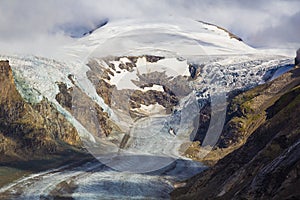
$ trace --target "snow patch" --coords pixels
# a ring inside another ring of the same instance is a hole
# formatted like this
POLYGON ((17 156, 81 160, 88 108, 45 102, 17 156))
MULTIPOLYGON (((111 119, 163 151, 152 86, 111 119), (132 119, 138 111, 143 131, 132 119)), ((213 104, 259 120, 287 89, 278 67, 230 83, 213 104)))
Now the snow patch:
POLYGON ((142 89, 140 90, 143 92, 149 91, 152 90, 157 91, 164 92, 163 86, 154 84, 152 87, 145 87, 142 89))
POLYGON ((118 90, 127 89, 129 89, 136 90, 141 89, 133 83, 132 80, 134 80, 138 81, 139 79, 137 75, 136 69, 135 69, 131 72, 125 70, 124 69, 122 73, 114 73, 114 75, 108 75, 110 76, 110 80, 108 81, 111 85, 115 85, 116 86, 118 90))
POLYGON ((130 63, 132 62, 126 57, 122 57, 121 59, 120 57, 120 62, 125 63, 123 64, 130 63))

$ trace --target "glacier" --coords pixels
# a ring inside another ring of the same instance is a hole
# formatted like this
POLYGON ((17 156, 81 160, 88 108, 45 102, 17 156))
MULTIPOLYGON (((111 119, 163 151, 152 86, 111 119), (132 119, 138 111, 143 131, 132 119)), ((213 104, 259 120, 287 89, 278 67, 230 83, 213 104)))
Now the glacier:
MULTIPOLYGON (((205 169, 203 165, 183 156, 180 150, 182 144, 190 142, 193 134, 193 120, 205 102, 210 100, 216 104, 222 102, 223 104, 211 119, 222 128, 222 119, 226 110, 226 94, 233 90, 245 90, 273 79, 291 68, 289 64, 293 63, 293 59, 285 56, 271 55, 266 52, 257 50, 230 36, 227 32, 213 25, 185 18, 173 19, 169 18, 164 20, 156 21, 133 20, 111 21, 91 34, 81 38, 77 38, 72 44, 62 47, 54 58, 48 58, 19 55, 12 56, 0 55, 0 59, 9 60, 13 71, 16 84, 20 93, 25 100, 31 103, 36 103, 46 98, 72 123, 91 150, 99 147, 102 152, 98 154, 99 149, 94 154, 101 162, 91 162, 70 169, 66 168, 56 169, 26 177, 0 190, 13 194, 20 190, 19 199, 37 199, 51 196, 51 192, 63 181, 78 186, 72 193, 66 195, 75 199, 97 199, 101 198, 110 199, 169 199, 168 193, 174 188, 174 183, 187 178, 205 169), (189 66, 195 66, 200 69, 197 78, 188 82, 193 91, 181 100, 172 114, 161 113, 163 109, 159 104, 141 105, 140 111, 147 113, 148 117, 131 122, 132 127, 127 129, 131 137, 125 150, 110 142, 110 138, 98 138, 86 129, 84 125, 74 116, 57 102, 55 98, 59 91, 57 83, 62 82, 69 88, 76 87, 104 110, 112 120, 124 126, 128 125, 128 115, 119 115, 120 111, 109 106, 97 92, 96 87, 86 74, 93 70, 87 65, 90 60, 96 60, 98 65, 106 69, 110 68, 104 60, 110 57, 121 57, 118 61, 112 59, 110 62, 115 68, 109 76, 111 80, 106 80, 109 84, 114 85, 120 90, 126 89, 135 90, 164 92, 163 86, 157 84, 150 87, 141 88, 131 81, 140 79, 137 73, 164 72, 170 80, 179 76, 184 77, 190 77, 189 66), (120 63, 130 63, 130 56, 138 57, 135 68, 130 72, 119 68, 120 63), (148 62, 145 57, 147 55, 164 57, 156 62, 148 62), (177 136, 173 137, 168 132, 168 126, 173 126, 177 136), (73 82, 68 78, 69 74, 73 77, 73 82)), ((221 131, 212 127, 204 143, 212 148, 218 137, 213 133, 221 131)))

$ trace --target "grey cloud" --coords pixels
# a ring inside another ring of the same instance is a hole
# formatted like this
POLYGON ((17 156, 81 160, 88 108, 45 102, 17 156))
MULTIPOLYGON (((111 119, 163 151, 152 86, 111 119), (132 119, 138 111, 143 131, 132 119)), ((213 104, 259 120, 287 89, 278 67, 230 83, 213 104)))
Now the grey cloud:
POLYGON ((7 52, 28 53, 37 54, 47 50, 45 46, 52 51, 55 50, 55 44, 69 43, 71 39, 64 35, 63 29, 71 26, 86 27, 93 27, 101 20, 108 18, 111 20, 116 20, 124 18, 158 18, 166 16, 181 16, 209 22, 222 26, 243 38, 246 43, 255 46, 273 46, 277 43, 297 43, 299 34, 299 22, 300 2, 295 0, 276 0, 272 1, 256 0, 249 1, 245 0, 235 0, 227 1, 217 0, 213 1, 207 0, 191 0, 187 1, 183 0, 167 0, 163 1, 149 0, 145 1, 137 0, 111 0, 107 1, 101 0, 53 0, 49 1, 29 0, 24 1, 20 0, 13 0, 7 1, 1 0, 0 5, 0 45, 6 50, 0 49, 0 53, 7 52))
POLYGON ((262 30, 254 34, 253 35, 251 39, 250 37, 250 42, 258 46, 265 45, 276 47, 279 43, 299 43, 300 41, 300 12, 297 12, 297 13, 287 18, 283 18, 280 24, 278 24, 274 26, 271 25, 267 26, 262 30))

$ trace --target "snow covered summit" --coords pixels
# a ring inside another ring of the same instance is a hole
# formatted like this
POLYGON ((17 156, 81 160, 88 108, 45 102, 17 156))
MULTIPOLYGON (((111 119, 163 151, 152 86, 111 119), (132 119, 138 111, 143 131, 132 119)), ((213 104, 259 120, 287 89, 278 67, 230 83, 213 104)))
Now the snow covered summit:
POLYGON ((68 55, 72 55, 81 59, 93 55, 99 57, 107 56, 138 55, 172 55, 183 56, 206 55, 214 55, 243 54, 254 53, 257 51, 245 44, 232 34, 221 27, 206 23, 184 18, 170 18, 163 20, 154 20, 150 21, 140 20, 133 20, 111 21, 104 26, 94 31, 92 34, 78 40, 71 46, 66 47, 65 51, 68 55))

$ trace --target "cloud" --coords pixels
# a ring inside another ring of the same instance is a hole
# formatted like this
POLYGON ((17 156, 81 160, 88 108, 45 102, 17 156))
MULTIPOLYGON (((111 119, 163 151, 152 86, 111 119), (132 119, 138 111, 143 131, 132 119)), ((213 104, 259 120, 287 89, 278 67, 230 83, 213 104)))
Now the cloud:
POLYGON ((272 46, 290 44, 294 44, 300 41, 298 38, 300 34, 299 29, 300 2, 296 0, 275 0, 271 2, 262 0, 244 1, 237 0, 227 1, 216 0, 214 1, 206 0, 202 1, 194 0, 187 1, 181 0, 169 0, 161 1, 149 0, 145 1, 135 0, 126 1, 122 0, 112 0, 108 1, 100 0, 53 0, 49 1, 29 0, 25 1, 17 0, 11 0, 9 1, 1 1, 0 12, 0 53, 21 53, 43 55, 55 51, 57 46, 69 43, 73 40, 65 35, 64 27, 76 26, 81 27, 92 27, 100 21, 106 18, 113 20, 117 20, 125 18, 158 18, 166 16, 182 16, 213 23, 224 27, 243 38, 245 42, 253 46, 272 46))
POLYGON ((300 11, 296 13, 287 18, 287 17, 281 19, 281 23, 275 24, 276 25, 268 24, 264 27, 264 28, 259 31, 258 31, 252 35, 251 42, 258 45, 262 44, 266 44, 270 46, 275 46, 279 44, 277 43, 299 43, 300 41, 300 28, 299 24, 300 20, 300 11))

